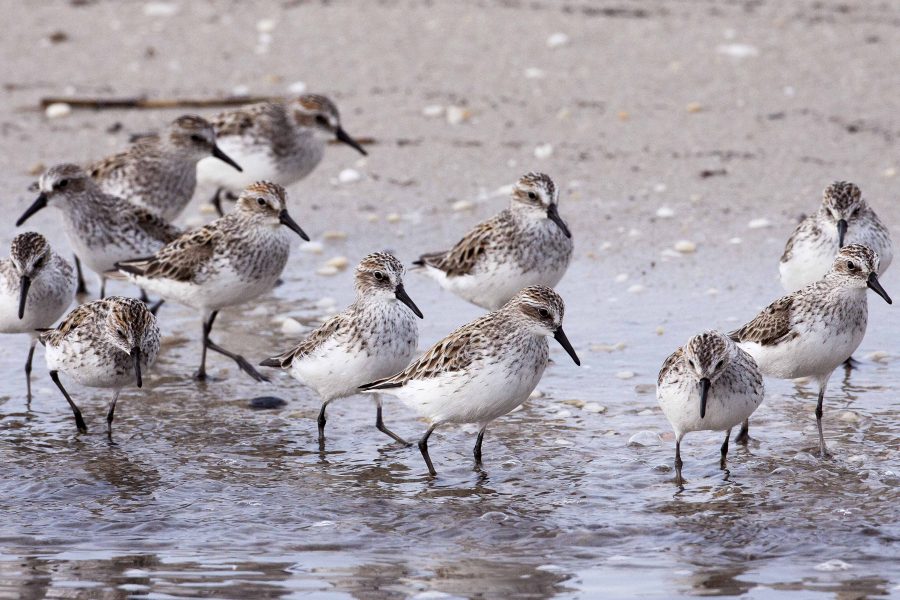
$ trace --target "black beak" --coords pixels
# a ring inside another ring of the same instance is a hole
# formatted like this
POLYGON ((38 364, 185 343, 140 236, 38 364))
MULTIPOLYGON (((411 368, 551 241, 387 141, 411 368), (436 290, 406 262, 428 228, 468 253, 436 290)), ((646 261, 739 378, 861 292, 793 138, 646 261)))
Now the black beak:
POLYGON ((422 313, 405 291, 403 284, 401 283, 396 287, 395 292, 396 298, 411 309, 415 315, 421 319, 425 318, 422 313))
POLYGON ((581 364, 579 359, 574 349, 571 345, 564 332, 561 325, 554 333, 554 339, 563 347, 573 360, 579 367, 581 364))
POLYGON ((133 359, 134 368, 136 379, 136 384, 138 388, 142 388, 142 377, 140 359, 141 361, 141 352, 140 348, 136 346, 132 349, 130 354, 133 359))
POLYGON ((33 203, 20 217, 16 222, 16 227, 20 226, 28 220, 33 215, 47 206, 47 196, 42 192, 33 203))
POLYGON ((844 245, 844 241, 848 226, 846 219, 841 219, 837 221, 837 228, 839 236, 839 248, 842 248, 844 245))
POLYGON ((707 403, 708 394, 710 387, 711 383, 709 379, 704 377, 699 380, 700 390, 700 413, 701 419, 705 418, 707 403))
POLYGON ((216 145, 213 145, 212 156, 217 158, 228 164, 234 168, 239 172, 243 172, 243 169, 232 159, 227 155, 216 145))
POLYGON ((571 233, 567 226, 560 216, 558 212, 557 204, 553 203, 548 207, 547 212, 547 217, 555 223, 562 230, 566 237, 571 238, 571 233))
POLYGON ((879 281, 875 272, 872 272, 868 277, 867 286, 874 291, 885 300, 888 304, 892 304, 892 301, 890 297, 881 285, 879 281))
POLYGON ((281 223, 299 235, 304 241, 310 241, 309 237, 291 217, 286 209, 280 212, 279 219, 281 223))
POLYGON ((344 130, 339 126, 336 130, 336 139, 341 142, 347 144, 355 149, 363 155, 367 155, 367 153, 361 145, 356 141, 344 130))
POLYGON ((24 316, 27 296, 31 283, 31 279, 27 276, 22 275, 20 286, 18 317, 21 320, 24 316))

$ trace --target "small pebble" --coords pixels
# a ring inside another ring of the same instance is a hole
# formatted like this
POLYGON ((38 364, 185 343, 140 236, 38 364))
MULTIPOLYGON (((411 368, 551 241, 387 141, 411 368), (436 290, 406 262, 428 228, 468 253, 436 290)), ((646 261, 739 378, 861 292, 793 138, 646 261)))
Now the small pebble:
POLYGON ((249 87, 245 85, 239 85, 232 88, 232 96, 239 97, 248 96, 250 91, 249 87))
POLYGON ((639 384, 635 385, 635 392, 639 394, 648 394, 655 393, 657 387, 653 384, 649 384, 643 383, 645 384, 639 384))
POLYGON ((315 241, 311 241, 306 243, 299 246, 299 249, 304 252, 314 254, 320 254, 324 251, 324 247, 321 242, 315 241))
POLYGON ((656 212, 656 216, 660 218, 672 218, 675 214, 674 210, 669 207, 659 207, 656 212))
POLYGON ((702 105, 697 102, 691 102, 686 105, 687 112, 692 113, 696 113, 702 111, 702 105))
POLYGON ((627 443, 628 446, 637 447, 656 446, 661 445, 660 437, 656 432, 644 430, 645 431, 640 431, 632 435, 629 439, 627 443))
POLYGON ((615 279, 616 282, 621 283, 627 281, 629 277, 629 273, 621 273, 616 276, 615 279))
POLYGON ((338 176, 338 181, 342 184, 347 184, 357 182, 363 178, 360 172, 356 170, 351 168, 341 170, 338 176))
POLYGON ((457 125, 469 120, 471 113, 468 109, 458 106, 449 106, 446 110, 446 119, 449 124, 453 125, 457 125))
POLYGON ((544 392, 538 389, 534 389, 529 396, 529 399, 535 399, 544 397, 544 392))
POLYGON ((472 209, 474 206, 474 202, 467 200, 460 200, 453 203, 451 207, 453 211, 463 211, 472 209))
POLYGON ((325 265, 328 266, 343 270, 348 266, 349 262, 347 258, 343 256, 336 256, 326 261, 325 265))
POLYGON ((558 446, 569 447, 574 446, 574 442, 565 439, 559 438, 557 438, 554 442, 554 444, 558 446))
POLYGON ((883 171, 883 176, 887 178, 891 178, 895 176, 897 173, 897 169, 893 167, 889 167, 883 171))
POLYGON ((295 81, 288 86, 288 91, 292 94, 300 95, 306 92, 307 88, 307 84, 302 81, 295 81))
MULTIPOLYGON (((34 176, 38 176, 42 174, 46 169, 45 163, 39 162, 33 164, 27 171, 28 174, 34 176)), ((38 191, 36 187, 34 191, 38 191)), ((37 184, 35 182, 35 187, 37 184)))
POLYGON ((728 240, 729 244, 737 245, 742 243, 742 239, 739 237, 733 237, 728 240))
POLYGON ((616 372, 615 376, 619 379, 625 380, 633 378, 635 376, 635 372, 627 370, 616 372))
POLYGON ((638 416, 649 416, 654 414, 653 410, 651 409, 644 409, 644 410, 637 412, 638 416))
POLYGON ((147 2, 142 9, 145 16, 158 17, 168 17, 173 16, 178 13, 179 9, 178 5, 174 3, 162 2, 147 2))
POLYGON ((751 220, 748 224, 749 229, 755 229, 766 228, 772 225, 769 220, 764 218, 759 218, 751 220))
POLYGON ((562 400, 561 403, 568 405, 573 406, 580 409, 584 408, 585 404, 584 400, 572 399, 567 400, 562 400))
POLYGON ((494 522, 498 523, 508 520, 509 516, 502 512, 498 511, 490 511, 483 514, 480 518, 481 520, 494 522))
POLYGON ((876 362, 884 363, 888 362, 891 358, 891 353, 884 351, 875 351, 867 354, 865 357, 868 360, 876 362))
POLYGON ((696 251, 696 245, 694 242, 687 240, 680 240, 674 244, 674 250, 678 252, 683 254, 692 253, 696 251))
POLYGON ((826 572, 846 571, 852 568, 850 564, 838 559, 833 559, 819 564, 814 567, 815 571, 826 572))
POLYGON ((293 318, 288 317, 282 322, 281 329, 283 334, 290 336, 295 336, 302 333, 307 329, 300 322, 293 318))
POLYGON ((259 33, 270 33, 274 30, 276 25, 276 21, 272 19, 267 18, 265 19, 260 19, 256 24, 256 28, 259 33))
POLYGON ((265 410, 281 408, 287 404, 286 400, 272 396, 261 396, 253 398, 249 402, 249 408, 257 410, 265 410))
POLYGON ((593 402, 589 402, 584 405, 583 408, 586 412, 589 412, 597 414, 601 414, 607 412, 607 407, 601 405, 593 402))
POLYGON ((438 105, 429 105, 424 107, 422 111, 423 116, 431 118, 435 117, 439 117, 443 115, 445 110, 444 106, 438 105))
POLYGON ((389 213, 385 218, 387 222, 392 223, 396 223, 400 221, 401 219, 401 215, 397 213, 389 213))
POLYGON ((659 336, 662 336, 665 332, 665 331, 664 327, 660 326, 659 326, 655 329, 655 333, 659 336))
POLYGON ((666 258, 681 258, 682 254, 670 248, 667 248, 661 251, 661 257, 666 258))
POLYGON ((717 46, 716 50, 718 53, 736 58, 744 58, 758 56, 760 51, 755 46, 744 44, 734 43, 736 44, 725 44, 717 46))
POLYGON ((53 119, 68 116, 72 111, 71 104, 59 102, 60 103, 52 103, 46 107, 45 112, 46 117, 53 119))
POLYGON ((322 237, 325 240, 343 240, 348 237, 346 233, 341 231, 333 230, 323 232, 322 237))
POLYGON ((568 410, 563 409, 556 412, 553 416, 556 418, 563 419, 568 418, 572 416, 572 412, 568 410))
POLYGON ((843 410, 838 413, 837 418, 841 421, 848 423, 856 423, 860 421, 860 417, 858 413, 848 410, 843 410))
POLYGON ((549 158, 553 153, 553 148, 552 144, 547 143, 536 146, 534 150, 534 154, 535 158, 542 159, 549 158))
POLYGON ((658 183, 653 186, 653 191, 657 193, 661 193, 666 192, 667 188, 666 184, 662 183, 658 183))
POLYGON ((708 288, 705 293, 710 296, 714 296, 719 294, 719 290, 716 288, 708 288))
POLYGON ((546 75, 542 69, 531 67, 533 68, 527 68, 524 73, 526 78, 531 79, 539 79, 544 77, 546 75))
POLYGON ((640 293, 644 291, 646 289, 644 285, 640 284, 635 284, 630 286, 627 290, 628 293, 640 293))
POLYGON ((316 273, 323 276, 331 276, 335 275, 339 273, 339 269, 332 266, 324 266, 317 269, 316 273))
POLYGON ((569 36, 564 33, 558 32, 553 34, 548 37, 546 43, 549 48, 555 48, 560 47, 566 45, 569 41, 569 36))
POLYGON ((615 351, 619 351, 623 350, 627 345, 623 342, 619 342, 615 344, 592 344, 589 349, 594 352, 606 352, 610 353, 615 351))

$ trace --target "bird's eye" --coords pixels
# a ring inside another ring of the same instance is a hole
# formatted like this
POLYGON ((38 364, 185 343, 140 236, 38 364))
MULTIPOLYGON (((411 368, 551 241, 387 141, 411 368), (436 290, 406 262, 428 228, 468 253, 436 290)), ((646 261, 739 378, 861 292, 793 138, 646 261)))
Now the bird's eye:
POLYGON ((259 206, 265 206, 268 204, 267 203, 265 199, 266 198, 260 197, 256 199, 259 206))
POLYGON ((202 136, 197 134, 194 134, 190 136, 191 140, 197 143, 205 143, 206 139, 202 136))
POLYGON ((544 318, 549 318, 550 314, 549 310, 545 308, 540 308, 539 311, 540 316, 544 318))
POLYGON ((57 184, 57 188, 64 188, 68 185, 69 181, 68 179, 61 179, 57 184))
POLYGON ((327 119, 324 115, 317 115, 315 118, 316 123, 322 126, 328 126, 329 124, 328 120, 327 119))
POLYGON ((848 261, 847 264, 847 268, 852 271, 858 270, 857 269, 857 265, 852 261, 848 261))
POLYGON ((724 364, 724 360, 720 360, 716 365, 716 368, 717 370, 721 368, 724 364))
POLYGON ((117 335, 123 338, 124 338, 126 337, 126 333, 124 329, 119 328, 119 329, 116 330, 117 335))
POLYGON ((696 364, 694 360, 693 359, 689 359, 689 363, 692 368, 696 369, 696 364))
POLYGON ((532 200, 536 200, 537 199, 537 195, 536 193, 532 191, 533 192, 528 192, 528 198, 532 200))
POLYGON ((375 278, 375 279, 380 281, 385 279, 385 274, 380 271, 376 271, 372 274, 375 278))

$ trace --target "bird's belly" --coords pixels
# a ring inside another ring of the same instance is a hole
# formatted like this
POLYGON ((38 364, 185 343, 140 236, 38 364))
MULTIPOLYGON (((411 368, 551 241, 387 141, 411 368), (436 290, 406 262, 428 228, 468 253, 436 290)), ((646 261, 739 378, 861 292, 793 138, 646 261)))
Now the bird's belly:
POLYGON ((218 144, 222 151, 240 165, 243 171, 239 172, 230 165, 214 157, 207 157, 200 160, 197 165, 197 177, 200 182, 233 191, 240 191, 256 181, 268 181, 280 183, 278 164, 269 149, 264 146, 244 143, 238 138, 232 137, 219 139, 218 144))
POLYGON ((767 376, 783 379, 792 379, 802 377, 823 377, 828 375, 839 365, 852 355, 863 339, 865 332, 865 327, 858 329, 849 328, 845 331, 833 333, 819 327, 791 340, 768 346, 763 346, 754 342, 745 342, 738 345, 754 358, 763 374, 767 376))
POLYGON ((710 389, 707 399, 706 415, 701 419, 700 412, 700 393, 697 385, 687 387, 669 384, 658 389, 657 398, 662 409, 677 435, 691 431, 720 431, 729 429, 737 425, 750 416, 763 401, 763 394, 744 391, 729 390, 717 390, 714 383, 710 389))

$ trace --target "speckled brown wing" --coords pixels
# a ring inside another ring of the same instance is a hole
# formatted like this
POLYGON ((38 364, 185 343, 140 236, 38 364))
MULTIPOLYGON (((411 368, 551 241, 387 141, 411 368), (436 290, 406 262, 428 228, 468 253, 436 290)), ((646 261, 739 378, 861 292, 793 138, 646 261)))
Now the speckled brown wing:
POLYGON ((143 231, 152 238, 167 244, 179 238, 182 234, 181 230, 151 212, 139 207, 129 208, 133 214, 137 228, 143 231))
POLYGON ((91 178, 99 182, 109 178, 118 171, 124 168, 127 163, 127 152, 121 152, 96 161, 87 168, 91 178))
POLYGON ((219 231, 209 226, 186 233, 161 249, 152 257, 117 263, 116 267, 126 273, 159 279, 170 279, 184 282, 193 281, 201 271, 204 264, 213 258, 215 246, 221 236, 219 231))
POLYGON ((257 124, 261 115, 265 115, 270 116, 275 107, 273 103, 260 103, 243 107, 242 108, 221 113, 210 120, 214 128, 217 137, 234 136, 242 136, 248 134, 257 124))
POLYGON ((360 386, 361 390, 371 390, 400 387, 412 380, 420 380, 434 378, 443 373, 459 371, 465 369, 482 355, 481 349, 487 347, 487 341, 484 336, 482 322, 485 317, 477 320, 462 327, 443 339, 433 346, 405 369, 396 375, 360 386))
POLYGON ((295 358, 301 358, 309 354, 338 333, 347 331, 351 326, 351 322, 343 312, 329 319, 319 327, 313 331, 303 340, 282 354, 269 358, 260 363, 261 366, 289 368, 295 358))
POLYGON ((427 254, 422 256, 414 264, 421 266, 431 266, 444 272, 449 276, 459 276, 472 273, 475 267, 490 245, 490 240, 496 231, 495 220, 492 219, 479 224, 465 235, 453 248, 447 251, 427 254))
POLYGON ((49 329, 41 331, 39 338, 42 344, 56 344, 74 330, 90 321, 95 315, 98 309, 106 308, 109 303, 105 300, 101 300, 85 304, 79 305, 69 313, 59 324, 56 328, 49 329))
POLYGON ((791 331, 791 316, 793 300, 793 296, 786 296, 774 302, 757 315, 754 319, 741 328, 728 335, 734 342, 756 342, 762 345, 773 345, 787 338, 796 336, 796 332, 791 331))
POLYGON ((820 232, 814 218, 807 217, 802 220, 795 229, 787 242, 780 261, 782 263, 790 261, 793 255, 793 248, 796 241, 801 238, 817 237, 820 232))
POLYGON ((676 368, 684 354, 683 349, 680 347, 666 358, 658 375, 658 385, 661 385, 671 370, 676 368))

